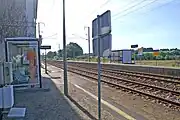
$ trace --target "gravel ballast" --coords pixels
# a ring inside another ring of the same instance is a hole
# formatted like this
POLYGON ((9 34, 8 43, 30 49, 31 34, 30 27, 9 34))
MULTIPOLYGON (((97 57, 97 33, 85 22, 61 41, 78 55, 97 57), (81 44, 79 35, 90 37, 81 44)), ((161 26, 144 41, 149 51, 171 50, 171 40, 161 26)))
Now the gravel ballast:
MULTIPOLYGON (((135 95, 129 92, 123 91, 109 86, 104 84, 102 84, 102 98, 107 101, 114 105, 121 106, 121 105, 126 108, 142 116, 144 116, 144 118, 151 120, 180 120, 180 115, 178 111, 173 110, 170 108, 163 107, 163 105, 156 103, 150 100, 145 99, 141 96, 135 95)), ((68 76, 69 81, 73 83, 77 84, 83 88, 97 96, 97 82, 90 82, 94 80, 86 80, 89 78, 85 78, 81 76, 75 74, 69 73, 68 76)), ((87 104, 91 104, 90 101, 91 101, 90 98, 82 99, 80 98, 84 98, 80 95, 82 94, 86 94, 81 92, 79 95, 80 91, 72 85, 69 84, 69 88, 71 96, 78 102, 80 103, 91 112, 91 114, 97 117, 97 105, 95 104, 91 105, 95 108, 94 110, 86 105, 87 104)), ((60 68, 52 67, 51 69, 55 70, 60 68)), ((109 113, 106 115, 110 116, 112 115, 108 115, 109 113)), ((107 116, 104 114, 103 114, 103 115, 107 116)))

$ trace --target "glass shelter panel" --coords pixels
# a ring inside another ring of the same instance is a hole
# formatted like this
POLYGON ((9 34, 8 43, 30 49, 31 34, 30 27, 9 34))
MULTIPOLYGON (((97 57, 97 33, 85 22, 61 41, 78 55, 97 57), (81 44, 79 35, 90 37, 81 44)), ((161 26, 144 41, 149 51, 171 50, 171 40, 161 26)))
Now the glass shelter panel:
POLYGON ((19 41, 15 40, 17 41, 7 41, 7 60, 8 62, 12 62, 13 78, 13 83, 14 85, 25 84, 39 84, 39 64, 38 59, 39 61, 38 50, 38 41, 19 41))

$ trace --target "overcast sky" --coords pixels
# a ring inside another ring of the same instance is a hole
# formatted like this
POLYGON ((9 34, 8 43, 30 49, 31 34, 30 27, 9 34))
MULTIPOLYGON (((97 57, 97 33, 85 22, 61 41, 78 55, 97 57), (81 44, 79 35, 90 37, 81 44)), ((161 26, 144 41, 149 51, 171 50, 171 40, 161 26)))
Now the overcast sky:
MULTIPOLYGON (((83 48, 84 52, 88 52, 88 42, 85 40, 74 36, 71 34, 76 34, 80 36, 85 38, 84 26, 92 26, 92 21, 97 15, 102 13, 109 9, 112 13, 112 49, 125 49, 130 48, 130 44, 139 44, 139 47, 152 47, 156 49, 159 48, 170 48, 175 47, 179 48, 180 44, 180 0, 66 0, 66 23, 67 43, 71 42, 75 42, 79 44, 83 48)), ((62 30, 63 29, 62 22, 62 0, 39 0, 38 11, 38 21, 45 23, 45 28, 42 24, 41 27, 42 33, 44 38, 43 43, 45 45, 51 45, 53 50, 57 50, 60 44, 61 49, 63 47, 63 43, 62 30), (53 36, 48 39, 48 37, 57 33, 57 35, 53 36)), ((92 46, 91 49, 92 52, 92 46)))

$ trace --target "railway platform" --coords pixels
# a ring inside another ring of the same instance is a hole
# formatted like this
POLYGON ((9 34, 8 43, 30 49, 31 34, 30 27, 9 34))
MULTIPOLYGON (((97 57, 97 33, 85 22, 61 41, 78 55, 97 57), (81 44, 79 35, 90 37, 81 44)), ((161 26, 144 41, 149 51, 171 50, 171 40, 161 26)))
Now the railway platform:
MULTIPOLYGON (((54 83, 50 76, 45 74, 44 75, 44 71, 42 68, 42 78, 43 88, 48 88, 44 90, 38 90, 38 88, 34 88, 37 90, 33 90, 33 88, 29 88, 29 90, 21 90, 15 91, 15 106, 21 107, 25 107, 27 111, 26 110, 26 114, 24 120, 85 120, 87 117, 84 113, 79 110, 69 99, 67 99, 59 88, 60 87, 59 84, 54 83)), ((7 117, 5 114, 3 120, 5 120, 8 118, 7 117)))

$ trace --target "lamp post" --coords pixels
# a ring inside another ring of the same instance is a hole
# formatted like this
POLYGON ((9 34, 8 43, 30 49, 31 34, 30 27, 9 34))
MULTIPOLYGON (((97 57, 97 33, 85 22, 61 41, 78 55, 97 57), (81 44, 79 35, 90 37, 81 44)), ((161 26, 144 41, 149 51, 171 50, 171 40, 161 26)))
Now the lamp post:
POLYGON ((86 40, 88 40, 88 60, 90 63, 90 27, 85 26, 84 29, 84 31, 87 27, 88 31, 88 35, 87 33, 88 37, 89 38, 85 38, 75 34, 71 34, 74 36, 78 36, 76 37, 86 40))
POLYGON ((39 34, 40 46, 42 43, 42 38, 41 31, 40 24, 43 24, 45 27, 45 23, 41 22, 38 22, 38 36, 39 34))
POLYGON ((90 27, 85 26, 84 29, 88 28, 86 29, 88 29, 88 32, 87 36, 88 34, 88 40, 87 38, 88 42, 88 52, 89 50, 88 60, 90 63, 90 27))
POLYGON ((41 22, 38 22, 38 34, 41 35, 40 24, 43 24, 45 27, 45 23, 41 22))
POLYGON ((63 58, 64 72, 64 93, 67 97, 68 95, 68 87, 67 72, 67 61, 66 46, 66 33, 65 18, 65 0, 63 0, 63 58))

